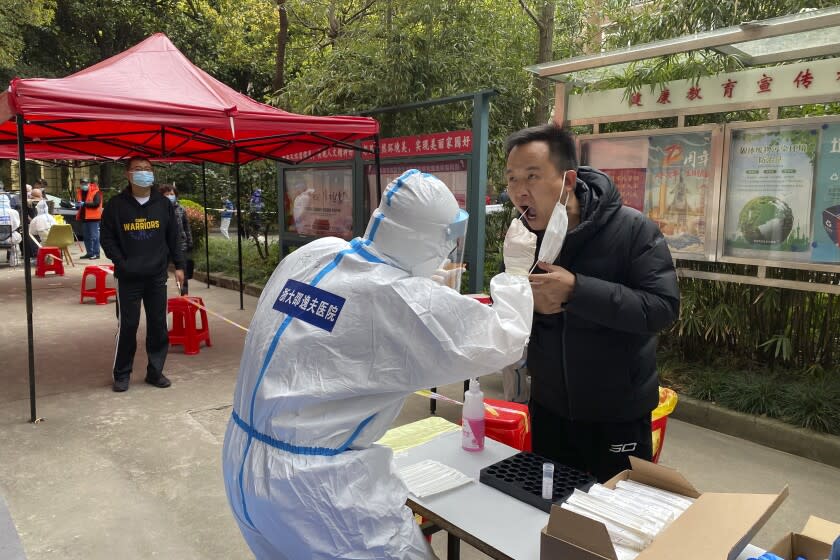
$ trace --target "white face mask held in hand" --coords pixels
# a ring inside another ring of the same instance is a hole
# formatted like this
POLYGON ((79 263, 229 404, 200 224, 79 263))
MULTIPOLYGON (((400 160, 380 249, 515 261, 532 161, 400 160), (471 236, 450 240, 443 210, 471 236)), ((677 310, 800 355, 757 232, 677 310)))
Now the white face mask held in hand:
MULTIPOLYGON (((567 191, 566 202, 563 202, 562 192, 553 210, 546 228, 539 251, 538 257, 538 261, 553 264, 559 255, 566 237, 568 226, 568 218, 566 205, 571 192, 567 191)), ((566 172, 564 172, 563 179, 563 187, 565 191, 565 184, 566 172)))

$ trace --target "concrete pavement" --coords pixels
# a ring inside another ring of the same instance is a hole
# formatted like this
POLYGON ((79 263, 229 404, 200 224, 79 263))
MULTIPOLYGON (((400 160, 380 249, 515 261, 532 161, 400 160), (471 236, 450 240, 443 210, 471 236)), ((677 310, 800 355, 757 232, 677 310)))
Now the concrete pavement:
MULTIPOLYGON (((78 304, 82 260, 63 277, 33 278, 38 415, 45 420, 35 425, 29 423, 23 271, 0 268, 0 481, 0 496, 5 498, 29 560, 239 559, 251 557, 229 512, 220 467, 221 447, 245 333, 211 317, 212 347, 186 357, 179 346, 170 351, 166 371, 174 385, 165 391, 142 383, 145 361, 142 322, 131 390, 119 395, 110 390, 116 323, 113 305, 78 304)), ((840 470, 687 424, 670 421, 661 462, 679 469, 702 491, 774 492, 789 483, 791 496, 754 541, 766 547, 787 531, 800 529, 809 513, 840 522, 840 470)), ((257 300, 246 295, 244 311, 239 310, 239 293, 191 282, 191 293, 202 297, 209 308, 247 326, 257 300)), ((428 416, 428 402, 412 395, 396 424, 413 421, 428 416)), ((501 395, 501 380, 497 375, 481 379, 488 398, 501 395)), ((455 421, 461 413, 457 407, 443 403, 437 408, 440 415, 455 421)), ((441 389, 448 396, 459 397, 460 383, 441 389)), ((435 537, 436 550, 445 557, 442 534, 435 537)), ((463 558, 485 558, 480 553, 464 550, 463 558)))

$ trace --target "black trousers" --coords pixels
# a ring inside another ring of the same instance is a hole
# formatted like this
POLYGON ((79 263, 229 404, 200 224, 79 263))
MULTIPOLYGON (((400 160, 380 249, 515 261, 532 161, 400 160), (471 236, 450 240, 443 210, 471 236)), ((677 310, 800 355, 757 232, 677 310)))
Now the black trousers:
POLYGON ((629 456, 635 456, 650 461, 652 457, 651 421, 650 414, 640 419, 623 422, 596 422, 574 421, 557 415, 532 400, 529 404, 531 419, 533 452, 559 463, 593 474, 600 482, 605 482, 621 471, 630 468, 629 456))
POLYGON ((154 381, 162 374, 169 347, 169 341, 166 321, 167 309, 167 275, 165 272, 157 276, 139 279, 117 279, 117 314, 119 325, 117 336, 113 375, 115 380, 129 379, 132 370, 137 344, 137 330, 139 325, 141 301, 145 310, 147 331, 146 336, 146 350, 148 358, 146 377, 154 381))
POLYGON ((185 260, 185 268, 184 281, 181 287, 181 295, 188 295, 189 284, 189 280, 193 278, 194 266, 194 261, 191 256, 187 256, 185 260))

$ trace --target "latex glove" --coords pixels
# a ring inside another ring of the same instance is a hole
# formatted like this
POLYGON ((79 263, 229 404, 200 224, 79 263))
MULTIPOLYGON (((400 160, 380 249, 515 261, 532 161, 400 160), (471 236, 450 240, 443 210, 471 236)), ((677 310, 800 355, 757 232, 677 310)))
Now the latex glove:
POLYGON ((463 272, 463 268, 459 266, 452 266, 450 259, 445 259, 440 268, 436 269, 430 278, 442 286, 446 286, 456 290, 460 287, 455 285, 459 277, 459 274, 463 272))
POLYGON ((522 223, 518 218, 513 220, 507 231, 503 246, 503 254, 506 273, 518 275, 527 275, 534 262, 536 250, 537 235, 531 232, 522 223))
POLYGON ((76 208, 79 209, 83 207, 84 203, 82 202, 77 202, 76 204, 76 208))

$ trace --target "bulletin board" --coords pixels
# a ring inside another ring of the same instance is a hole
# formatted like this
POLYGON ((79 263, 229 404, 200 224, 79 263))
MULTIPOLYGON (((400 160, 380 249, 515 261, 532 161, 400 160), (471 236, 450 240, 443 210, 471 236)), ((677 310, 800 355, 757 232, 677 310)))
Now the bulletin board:
POLYGON ((578 136, 579 164, 597 168, 611 177, 620 193, 624 204, 644 213, 659 226, 674 257, 689 260, 715 260, 717 253, 719 199, 723 145, 723 125, 707 125, 675 129, 665 129, 578 136))

